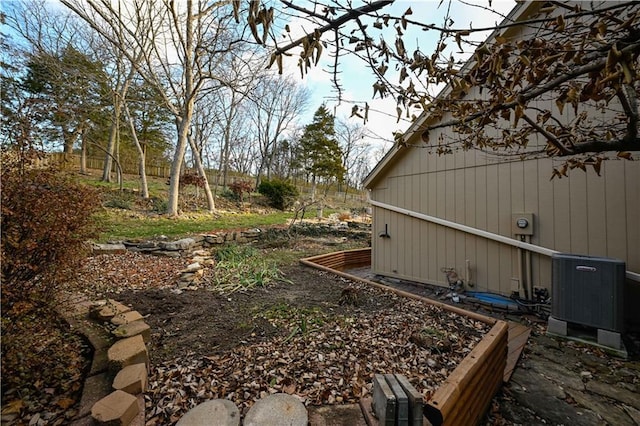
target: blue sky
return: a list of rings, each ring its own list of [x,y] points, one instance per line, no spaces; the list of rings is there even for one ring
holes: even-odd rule
[[[383,110],[387,114],[371,112],[367,127],[372,133],[391,140],[393,131],[406,130],[410,123],[406,121],[396,122],[396,105],[393,99],[372,99],[373,92],[372,85],[376,80],[360,59],[344,57],[342,61],[341,81],[344,88],[343,94],[346,99],[361,102],[368,102],[372,110]],[[323,101],[331,108],[336,108],[336,116],[345,118],[349,116],[353,103],[345,103],[339,106],[329,98],[334,97],[329,73],[325,72],[329,58],[327,54],[319,67],[313,70],[302,81],[313,93],[313,101],[306,121],[311,121],[313,113]],[[450,16],[454,19],[453,28],[467,28],[471,25],[475,28],[492,26],[501,21],[500,15],[489,12],[489,1],[475,1],[465,4],[457,0],[452,0]],[[401,15],[410,7],[414,13],[409,18],[422,22],[442,25],[448,4],[446,0],[439,7],[440,1],[425,0],[421,1],[397,1],[384,10],[393,16]],[[432,52],[439,38],[439,32],[415,30],[406,33],[404,40],[407,51],[412,52],[418,43],[423,52]],[[516,5],[514,0],[492,0],[491,8],[505,15]],[[378,149],[385,150],[393,145],[389,142],[384,143],[372,137],[370,143]],[[395,30],[391,28],[385,34],[386,42],[392,44],[395,38]],[[290,65],[298,79],[300,75],[294,59],[289,58]],[[473,33],[478,40],[484,40],[490,33]],[[458,51],[456,44],[451,42],[451,47]]]

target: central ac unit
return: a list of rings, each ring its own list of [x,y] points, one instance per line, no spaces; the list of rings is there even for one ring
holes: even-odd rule
[[[552,316],[557,319],[572,323],[620,333],[623,331],[624,314],[623,309],[626,265],[622,260],[598,257],[567,254],[553,254],[552,259]]]

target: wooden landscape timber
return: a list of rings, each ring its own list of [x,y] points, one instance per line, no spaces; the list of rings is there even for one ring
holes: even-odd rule
[[[508,355],[508,332],[509,326],[507,322],[432,300],[348,274],[343,271],[355,265],[362,266],[370,262],[371,248],[365,248],[338,252],[301,259],[302,264],[339,275],[349,279],[365,283],[375,287],[437,306],[449,311],[492,325],[491,329],[438,388],[431,398],[425,405],[425,425],[430,424],[437,426],[442,424],[453,425],[476,425],[485,413],[493,397],[502,385]]]

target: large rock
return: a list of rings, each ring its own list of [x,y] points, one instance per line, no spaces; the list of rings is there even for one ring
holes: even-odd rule
[[[98,424],[112,426],[125,426],[130,424],[137,415],[139,411],[138,401],[136,397],[120,390],[116,390],[100,400],[92,407],[91,414]]]
[[[223,234],[217,234],[213,235],[206,235],[205,237],[205,241],[210,244],[214,244],[218,245],[224,243],[225,238]]]
[[[139,363],[144,363],[147,367],[149,364],[149,355],[143,339],[141,335],[138,335],[120,340],[115,343],[109,348],[107,353],[108,357],[109,365],[112,371],[118,371],[127,366]]]
[[[181,271],[181,273],[194,273],[202,269],[202,267],[199,262],[195,262],[190,264],[187,267]]]
[[[510,394],[518,404],[534,412],[550,424],[578,424],[582,426],[601,425],[602,421],[594,412],[588,409],[583,409],[579,412],[573,407],[565,402],[567,394],[563,388],[531,369],[516,368],[509,384]]]
[[[577,404],[594,412],[604,420],[608,425],[623,426],[636,426],[636,424],[622,409],[615,405],[601,400],[600,398],[594,397],[584,392],[572,389],[568,389],[567,392]]]
[[[336,405],[314,406],[309,407],[309,424],[316,426],[331,426],[338,425],[361,426],[368,426],[361,408],[358,404],[351,404],[349,405]]]
[[[251,407],[244,420],[244,426],[307,426],[308,422],[308,414],[306,409],[299,399],[294,396],[282,393],[278,393],[266,397],[258,401]]]
[[[114,316],[131,311],[131,308],[121,303],[114,300],[104,300],[96,303],[91,309],[90,314],[91,317],[102,321],[110,321]]]
[[[222,399],[216,399],[202,403],[190,410],[178,421],[177,426],[239,426],[240,422],[240,412],[234,403],[228,400]]]
[[[78,410],[78,416],[79,418],[87,416],[91,413],[92,407],[100,400],[113,391],[111,379],[112,376],[106,373],[100,373],[102,374],[93,375],[86,378]]]
[[[171,242],[162,242],[160,245],[163,250],[171,251],[188,250],[192,248],[196,245],[196,241],[192,238],[186,238]]]
[[[125,245],[120,243],[116,244],[93,244],[93,254],[118,254],[126,252],[127,249]]]
[[[597,394],[631,406],[640,411],[640,396],[636,393],[619,387],[614,385],[610,385],[596,381],[588,381],[585,388],[589,391]]]
[[[117,326],[129,323],[143,319],[143,316],[137,311],[131,311],[115,315],[111,320],[111,323]]]

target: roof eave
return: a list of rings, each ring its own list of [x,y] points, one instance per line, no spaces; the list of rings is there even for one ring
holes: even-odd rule
[[[396,157],[408,147],[408,144],[400,145],[396,143],[376,165],[363,181],[363,186],[368,189],[371,189],[385,170],[391,165]],[[515,6],[503,20],[501,24],[507,22],[514,22],[520,20],[525,19],[541,7],[541,2],[518,1]],[[407,143],[411,136],[419,130],[429,118],[424,111],[420,115],[402,135],[402,139]],[[487,37],[485,43],[494,39],[501,33],[511,32],[513,28],[509,28],[503,31],[497,28]],[[446,95],[451,89],[447,84],[440,92],[437,96],[438,98]],[[463,66],[462,69],[469,67],[473,61],[471,57]]]

